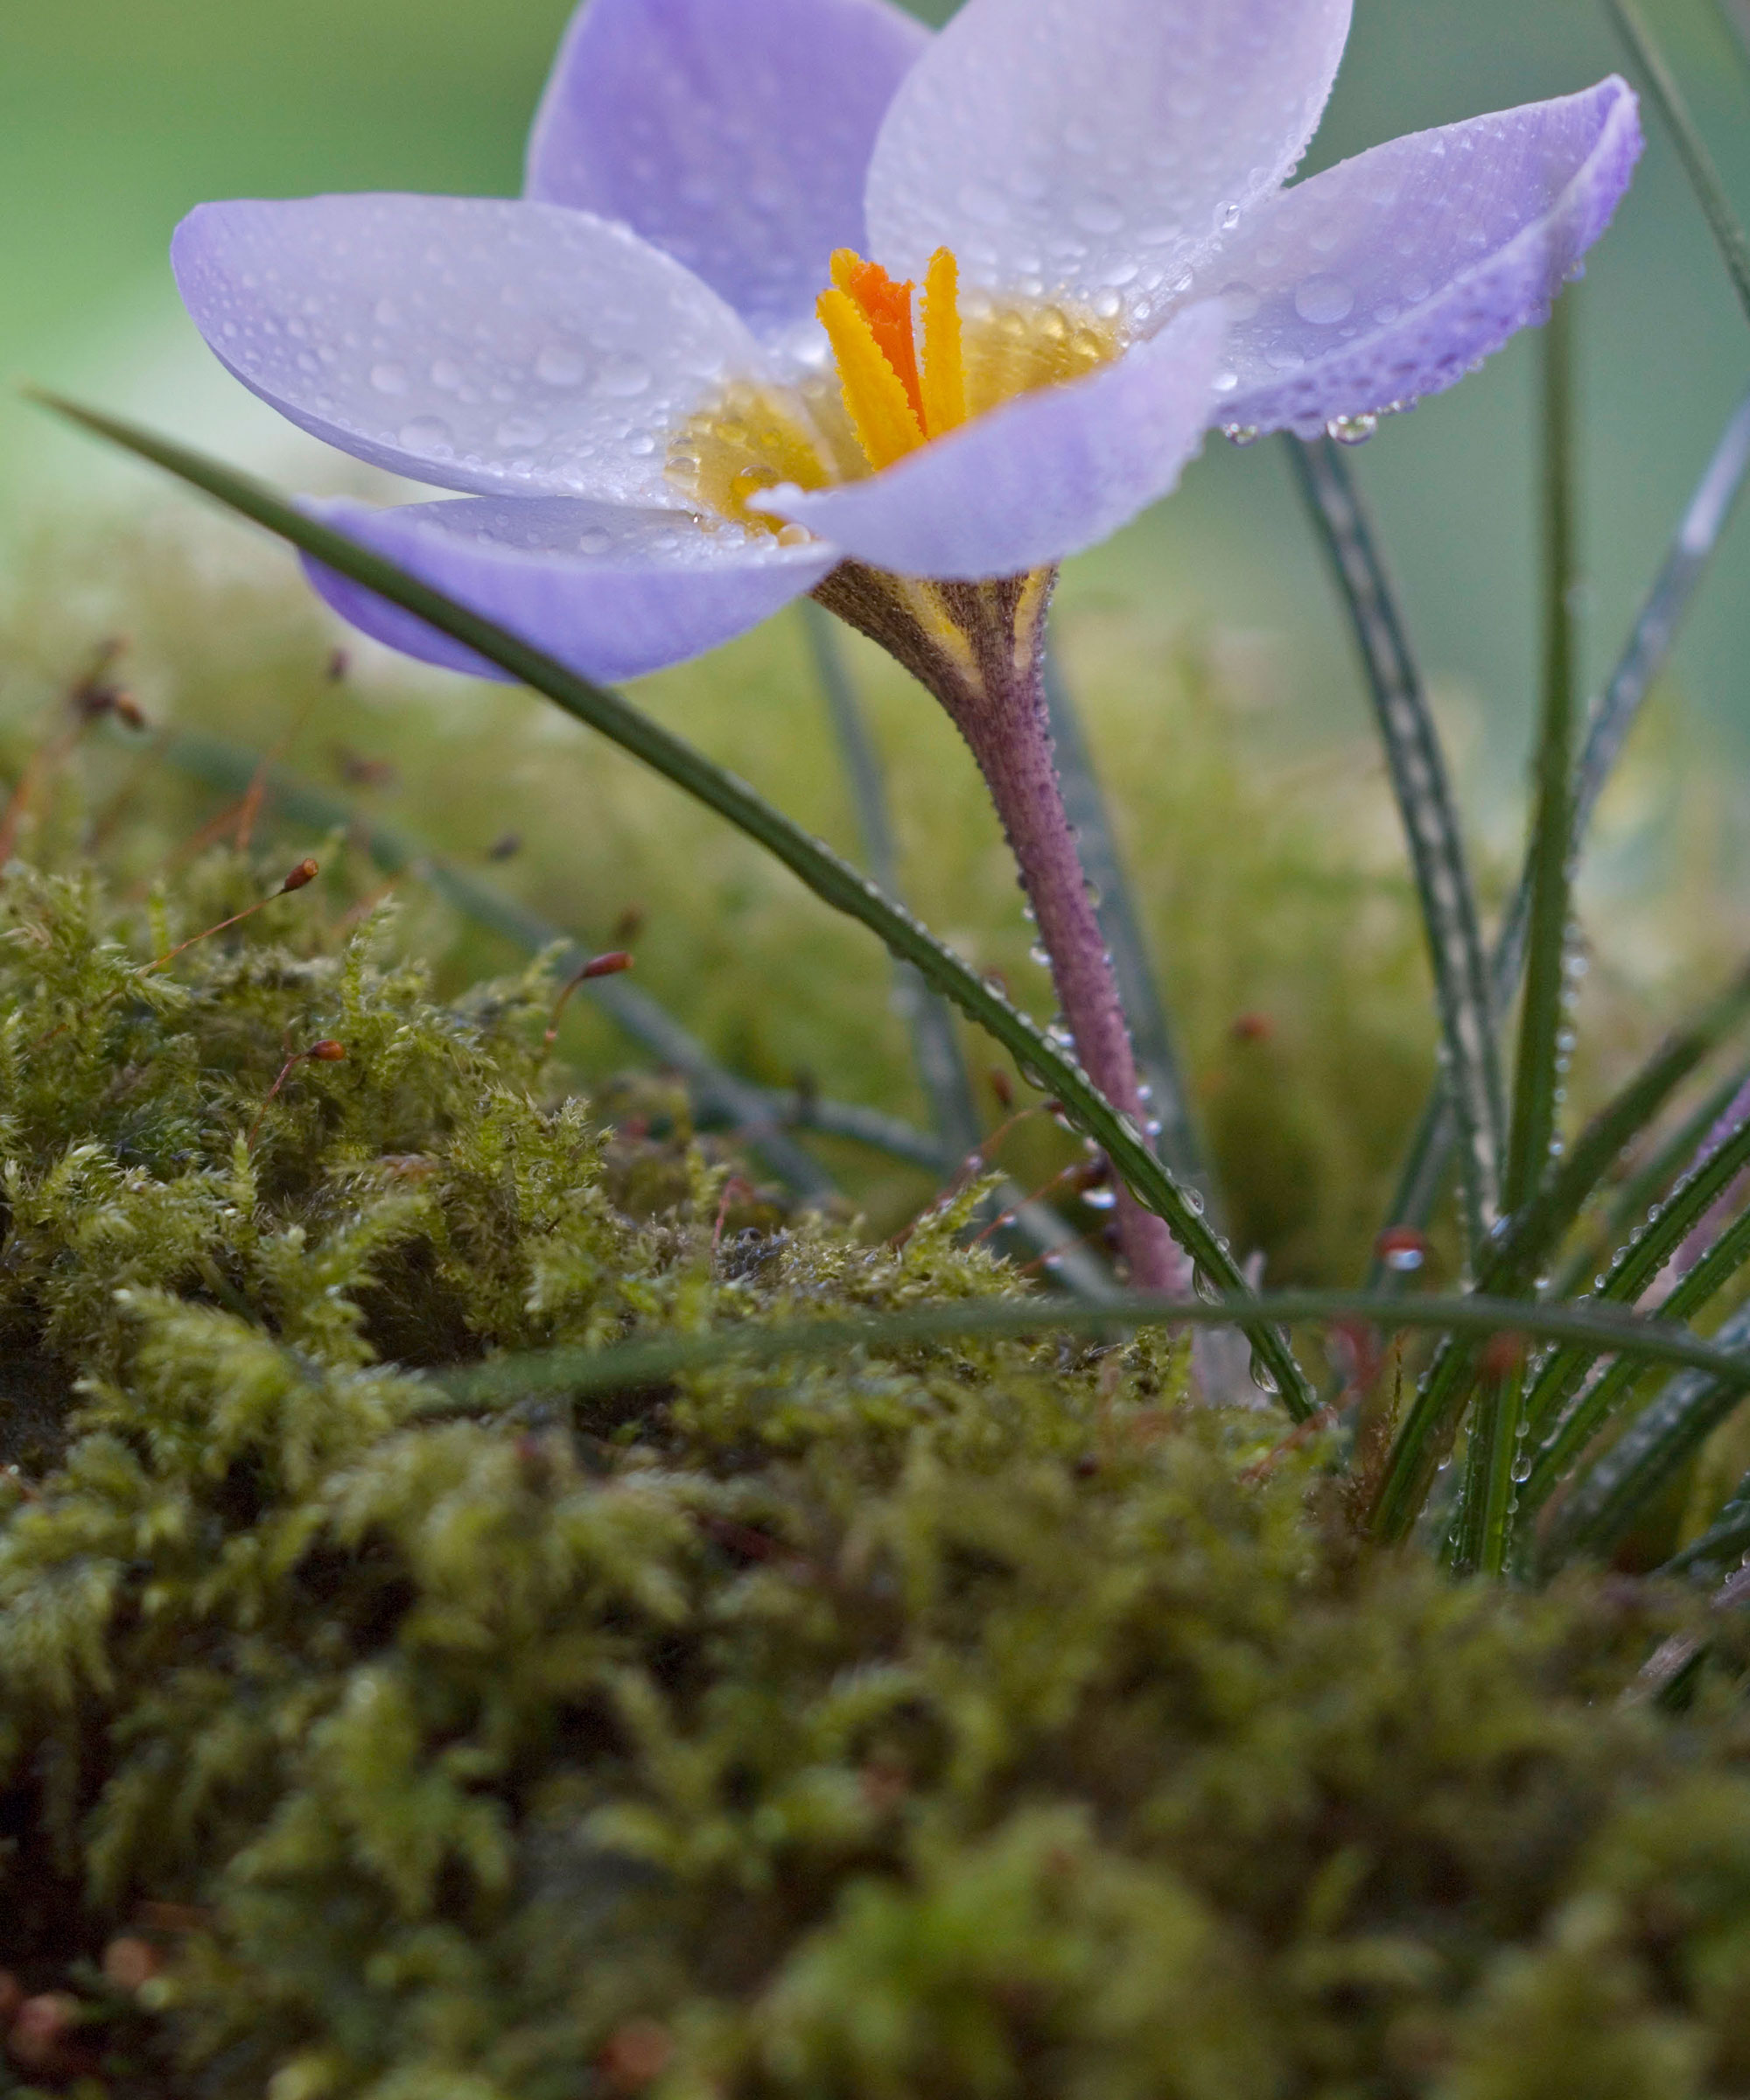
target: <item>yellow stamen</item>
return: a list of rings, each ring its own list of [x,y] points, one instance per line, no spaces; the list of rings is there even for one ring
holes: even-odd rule
[[[836,284],[821,294],[817,310],[836,359],[846,408],[871,466],[879,472],[922,446],[926,436],[904,382],[882,347],[872,319],[851,292]]]
[[[962,328],[958,299],[957,261],[950,250],[942,247],[933,256],[927,273],[923,312],[924,337],[920,379],[925,429],[933,439],[961,426],[968,419]]]

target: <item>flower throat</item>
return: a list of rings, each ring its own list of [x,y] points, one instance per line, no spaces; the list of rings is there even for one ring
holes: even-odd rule
[[[1056,304],[980,301],[970,312],[962,308],[956,257],[943,247],[929,261],[920,301],[914,282],[894,280],[882,266],[843,248],[831,257],[831,285],[821,293],[816,310],[832,353],[833,368],[788,385],[738,381],[676,433],[668,472],[707,512],[792,543],[810,536],[751,506],[753,498],[784,484],[813,491],[878,473],[988,411],[1027,393],[1082,377],[1112,360],[1121,347],[1114,327]]]

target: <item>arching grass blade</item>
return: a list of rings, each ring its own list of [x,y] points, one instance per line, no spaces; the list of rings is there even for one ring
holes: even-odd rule
[[[1631,1393],[1641,1375],[1641,1368],[1631,1361],[1618,1359],[1560,1416],[1550,1435],[1534,1455],[1531,1473],[1525,1483],[1522,1502],[1528,1513],[1547,1500],[1576,1460]],[[1688,1322],[1734,1280],[1750,1260],[1750,1213],[1735,1221],[1659,1307],[1660,1319]]]
[[[1598,1272],[1609,1250],[1638,1228],[1650,1209],[1698,1155],[1704,1141],[1732,1102],[1750,1085],[1750,1068],[1737,1070],[1714,1088],[1667,1138],[1656,1147],[1648,1159],[1623,1182],[1596,1225],[1591,1228],[1552,1283],[1552,1296],[1564,1298],[1586,1294],[1592,1287],[1587,1279]]]
[[[856,811],[866,865],[874,883],[890,897],[902,898],[899,858],[881,765],[850,676],[833,621],[822,608],[806,600],[801,611]],[[944,1152],[956,1163],[976,1151],[981,1138],[981,1124],[951,1009],[931,991],[912,964],[895,964],[895,995],[911,1036],[914,1065],[931,1105],[933,1124]]]
[[[848,1141],[944,1179],[962,1169],[967,1154],[948,1152],[934,1135],[869,1108],[802,1092],[766,1090],[727,1071],[661,1004],[622,976],[589,981],[580,992],[603,1009],[627,1037],[685,1080],[704,1120],[724,1125],[762,1159],[769,1172],[800,1195],[820,1200],[837,1193],[830,1177],[791,1134],[803,1130]],[[532,955],[559,950],[556,969],[561,978],[589,959],[583,949],[566,947],[569,936],[513,899],[438,855],[403,830],[384,823],[309,781],[262,762],[256,753],[202,734],[173,732],[159,743],[159,755],[180,770],[227,793],[244,793],[260,782],[266,805],[314,830],[345,830],[386,875],[410,872],[467,920]],[[1018,1189],[1003,1192],[997,1200],[1014,1217],[1014,1230],[1036,1253],[1054,1255],[1053,1280],[1084,1297],[1109,1296],[1116,1287],[1101,1263],[1083,1248],[1065,1246],[1065,1222],[1045,1204],[1029,1202]]]
[[[852,682],[835,624],[822,607],[805,600],[801,611],[851,793],[870,873],[878,887],[893,899],[903,899],[899,856],[881,762]],[[894,964],[895,994],[911,1035],[914,1064],[932,1107],[942,1172],[953,1176],[979,1151],[983,1130],[951,1008],[931,990],[913,964]],[[1073,1242],[1064,1221],[1051,1207],[1010,1184],[998,1188],[980,1216],[1009,1220],[997,1233],[998,1244],[1012,1250],[1017,1240],[1048,1260],[1054,1279],[1081,1296],[1105,1299],[1118,1288],[1104,1264],[1088,1247]]]
[[[822,1320],[766,1326],[750,1322],[690,1336],[629,1340],[598,1350],[567,1349],[496,1360],[434,1379],[430,1411],[476,1407],[560,1392],[579,1396],[655,1385],[682,1376],[737,1362],[751,1366],[837,1359],[860,1349],[891,1350],[953,1341],[1054,1334],[1096,1337],[1152,1327],[1236,1326],[1236,1313],[1291,1326],[1362,1322],[1392,1332],[1435,1331],[1479,1339],[1510,1332],[1536,1341],[1580,1340],[1595,1353],[1618,1352],[1750,1389],[1750,1359],[1656,1322],[1589,1308],[1527,1305],[1479,1297],[1390,1299],[1357,1292],[1266,1293],[1244,1307],[1137,1296],[1099,1306],[1059,1299],[936,1306],[863,1320]]]
[[[1180,1185],[1160,1164],[1142,1132],[1101,1095],[1082,1070],[996,988],[851,867],[732,775],[630,704],[288,503],[266,486],[186,448],[121,421],[40,392],[32,398],[108,440],[158,466],[464,645],[609,738],[766,849],[829,906],[863,924],[1009,1051],[1061,1105],[1068,1118],[1098,1146],[1139,1200],[1163,1218],[1208,1287],[1240,1307],[1231,1324],[1245,1331],[1259,1369],[1295,1420],[1311,1418],[1318,1402],[1283,1332],[1243,1308],[1256,1300],[1230,1254]]]
[[[1678,85],[1635,0],[1605,0],[1606,10],[1629,50],[1674,144],[1745,312],[1750,318],[1750,242],[1736,216],[1721,177]]]
[[[1478,1270],[1477,1288],[1485,1294],[1511,1297],[1530,1290],[1614,1162],[1659,1113],[1684,1081],[1750,1016],[1750,970],[1746,970],[1690,1025],[1671,1037],[1590,1122],[1529,1205],[1513,1216]],[[1404,1536],[1416,1520],[1438,1457],[1453,1436],[1480,1373],[1473,1354],[1455,1343],[1439,1352],[1418,1389],[1382,1477],[1372,1521],[1378,1533],[1390,1539]]]
[[[1455,1117],[1467,1237],[1474,1256],[1500,1214],[1504,1134],[1495,1022],[1467,858],[1442,745],[1389,582],[1356,489],[1337,445],[1328,438],[1308,444],[1290,438],[1291,458],[1345,601],[1357,639],[1417,881],[1441,1025],[1444,1052],[1443,1095]]]
[[[1750,1382],[1750,1306],[1733,1314],[1712,1340],[1714,1349],[1739,1359],[1740,1372],[1713,1375],[1694,1368],[1673,1379],[1578,1483],[1557,1515],[1541,1556],[1545,1566],[1561,1565],[1580,1554],[1602,1558],[1630,1531],[1641,1516],[1696,1456],[1706,1440],[1739,1405]]]
[[[1667,1562],[1659,1572],[1675,1576],[1693,1575],[1704,1580],[1716,1580],[1728,1571],[1737,1572],[1750,1551],[1750,1477],[1744,1479],[1708,1530]]]
[[[1045,687],[1065,807],[1078,836],[1083,868],[1099,897],[1097,912],[1112,961],[1141,1075],[1150,1091],[1156,1149],[1171,1172],[1201,1194],[1212,1217],[1220,1218],[1219,1198],[1194,1124],[1171,1027],[1133,895],[1112,830],[1110,811],[1096,771],[1080,713],[1054,651],[1046,654]]]
[[[1592,1303],[1624,1306],[1634,1304],[1654,1282],[1684,1241],[1750,1165],[1750,1125],[1746,1126],[1701,1165],[1682,1183],[1658,1213],[1628,1244],[1612,1264]],[[1583,1349],[1559,1349],[1542,1370],[1528,1398],[1526,1412],[1534,1434],[1548,1435],[1583,1378],[1592,1358]]]
[[[1661,672],[1750,473],[1750,395],[1746,397],[1728,424],[1685,512],[1658,578],[1637,619],[1626,649],[1590,718],[1575,790],[1575,853],[1578,852],[1595,808],[1646,698]],[[1433,1093],[1410,1150],[1387,1222],[1420,1228],[1432,1216],[1449,1168],[1454,1127],[1444,1085]],[[1505,1013],[1517,993],[1530,904],[1531,872],[1527,864],[1490,957],[1490,986],[1494,1011]],[[1391,1280],[1382,1264],[1376,1263],[1368,1287],[1382,1287]]]

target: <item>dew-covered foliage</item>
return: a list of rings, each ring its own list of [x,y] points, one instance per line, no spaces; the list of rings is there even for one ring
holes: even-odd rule
[[[731,1366],[577,1410],[530,1403],[468,1419],[444,1399],[442,1369],[493,1351],[1024,1290],[941,1208],[896,1246],[738,1188],[657,1082],[594,1104],[569,1096],[543,1059],[553,987],[536,974],[445,1003],[385,939],[380,914],[332,928],[301,892],[153,970],[151,961],[272,888],[262,868],[215,851],[138,903],[15,864],[0,901],[4,1512],[0,1523],[0,1989],[10,1995],[12,2090],[274,2100],[990,2096],[1726,2096],[1750,2082],[1750,1783],[1726,1620],[1718,1665],[1680,1717],[1640,1692],[1646,1657],[1689,1620],[1684,1599],[1619,1577],[1522,1598],[1362,1547],[1320,1446],[1281,1449],[1274,1417],[1186,1408],[1184,1363],[1169,1344],[941,1346],[789,1371]]]

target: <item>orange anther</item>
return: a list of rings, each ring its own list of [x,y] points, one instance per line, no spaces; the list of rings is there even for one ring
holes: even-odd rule
[[[859,257],[849,249],[836,252],[832,262],[833,282],[854,301],[866,318],[877,345],[900,382],[920,426],[925,423],[922,389],[917,357],[912,282],[897,283],[880,264]]]

